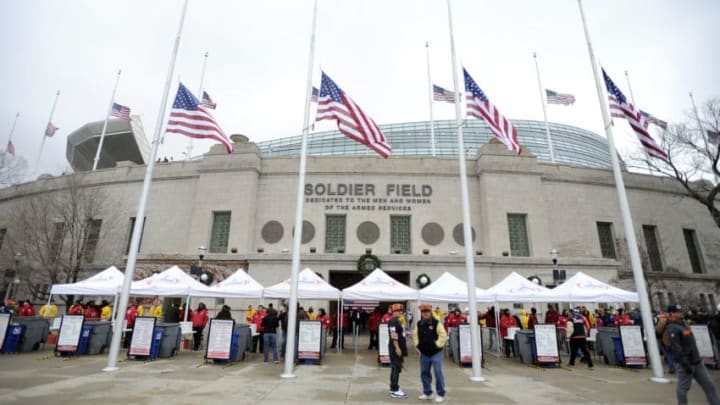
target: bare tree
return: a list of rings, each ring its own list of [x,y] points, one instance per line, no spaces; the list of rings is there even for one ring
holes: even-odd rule
[[[21,182],[25,176],[27,171],[27,162],[25,158],[19,156],[17,157],[10,154],[5,151],[0,151],[0,188],[6,187]]]
[[[634,167],[652,171],[676,179],[683,188],[687,191],[688,195],[706,207],[717,226],[720,227],[720,202],[717,197],[720,192],[720,147],[717,138],[712,138],[708,132],[715,134],[720,133],[720,98],[715,98],[706,102],[700,112],[702,128],[693,115],[685,122],[669,126],[665,131],[656,137],[668,156],[668,160],[664,161],[643,156],[633,156],[629,160]]]
[[[49,284],[77,282],[80,274],[94,266],[86,260],[94,255],[101,226],[110,224],[101,222],[100,212],[106,202],[106,196],[100,189],[85,187],[81,184],[80,175],[70,175],[60,178],[63,183],[58,191],[48,192],[26,197],[19,206],[17,214],[11,226],[12,232],[8,233],[8,242],[14,251],[23,253],[24,257],[19,276],[31,295],[36,298],[47,297]],[[73,296],[65,298],[67,304],[72,302]]]

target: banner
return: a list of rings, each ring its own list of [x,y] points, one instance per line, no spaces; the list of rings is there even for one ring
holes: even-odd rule
[[[78,348],[84,321],[84,316],[80,315],[64,315],[62,318],[56,349],[57,352],[76,352]]]

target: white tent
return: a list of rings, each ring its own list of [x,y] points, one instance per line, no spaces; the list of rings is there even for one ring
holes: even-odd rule
[[[499,302],[555,302],[552,300],[547,299],[547,294],[550,290],[533,282],[514,272],[513,272],[497,284],[486,290],[486,294],[492,297],[492,301]]]
[[[130,290],[130,295],[143,296],[208,296],[210,288],[206,286],[194,279],[177,266],[174,266],[162,272],[132,283]]]
[[[115,295],[119,293],[122,287],[124,279],[124,274],[118,270],[114,265],[87,279],[79,281],[75,283],[65,284],[57,284],[52,286],[50,295],[64,294],[85,295]]]
[[[419,300],[423,301],[444,302],[468,302],[468,294],[467,283],[447,272],[445,272],[435,281],[423,289],[419,290],[418,294]],[[476,287],[476,302],[493,302],[494,298],[489,295],[486,291]]]
[[[313,270],[306,268],[299,273],[298,278],[298,299],[339,299],[341,294],[339,290],[328,283],[316,274]],[[289,298],[290,294],[291,278],[264,289],[263,296],[269,298]]]
[[[236,272],[221,282],[209,287],[206,291],[202,293],[202,297],[227,298],[258,298],[262,297],[264,287],[253,278],[243,269],[238,269]]]
[[[418,300],[418,291],[394,279],[382,270],[376,269],[362,280],[354,285],[342,290],[343,295],[343,299],[362,300],[376,299],[385,301],[402,300]]]
[[[543,294],[548,298],[544,301],[561,302],[639,302],[639,296],[637,292],[633,292],[621,289],[610,285],[593,278],[581,272],[578,272],[559,286]]]

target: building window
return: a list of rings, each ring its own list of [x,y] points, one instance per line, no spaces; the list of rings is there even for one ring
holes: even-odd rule
[[[708,293],[710,294],[707,294],[710,307],[709,313],[715,313],[716,310],[719,310],[716,305],[715,295],[712,293]]]
[[[696,235],[695,231],[691,229],[683,229],[683,232],[692,268],[693,273],[704,273],[703,268],[703,264],[701,260],[699,249],[697,242]]]
[[[4,243],[5,235],[6,237],[7,230],[6,228],[2,228],[1,230],[0,228],[0,250],[1,250]]]
[[[229,242],[229,238],[231,218],[231,212],[213,212],[213,221],[211,233],[211,238],[209,250],[210,253],[227,253]]]
[[[651,271],[662,271],[663,267],[659,247],[657,240],[657,227],[652,225],[643,225],[642,228],[644,236],[646,242],[647,252],[650,264]]]
[[[326,215],[326,222],[325,253],[343,253],[345,249],[346,221],[346,215]]]
[[[126,250],[126,255],[130,254],[130,249],[132,238],[134,228],[136,220],[136,217],[131,217],[130,220],[130,224],[129,228],[128,235]],[[145,217],[141,228],[140,241],[138,247],[138,252],[140,251],[142,243],[142,239],[144,235],[144,228],[146,221],[146,217]]]
[[[101,227],[102,223],[102,219],[89,219],[87,226],[88,226],[86,244],[85,242],[84,258],[87,264],[93,262],[100,234]]]
[[[508,214],[507,217],[511,256],[530,256],[530,252],[526,222],[526,214]]]
[[[410,216],[391,216],[390,219],[391,230],[390,228],[391,242],[391,252],[396,253],[411,254]]]
[[[606,222],[597,222],[597,227],[599,240],[600,244],[601,252],[603,258],[616,259],[616,257],[614,238],[612,228],[612,223]]]
[[[678,304],[675,298],[675,296],[673,292],[668,292],[668,297],[669,305]]]
[[[64,227],[65,227],[63,222],[59,222],[54,224],[54,228],[53,235],[51,240],[50,249],[50,256],[53,260],[57,260],[62,244],[64,237]]]

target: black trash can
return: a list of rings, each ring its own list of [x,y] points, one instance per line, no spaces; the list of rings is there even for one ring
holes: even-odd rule
[[[87,346],[86,354],[91,355],[96,355],[104,352],[110,346],[112,335],[112,321],[89,321],[84,323],[92,328]]]
[[[50,325],[48,319],[40,317],[16,317],[15,322],[25,326],[25,332],[18,348],[18,351],[22,352],[37,351],[39,348],[41,343],[46,343],[48,338]]]
[[[182,336],[180,333],[180,327],[179,323],[157,323],[156,326],[164,329],[163,335],[159,350],[158,357],[163,358],[168,358],[176,355],[180,348]]]

